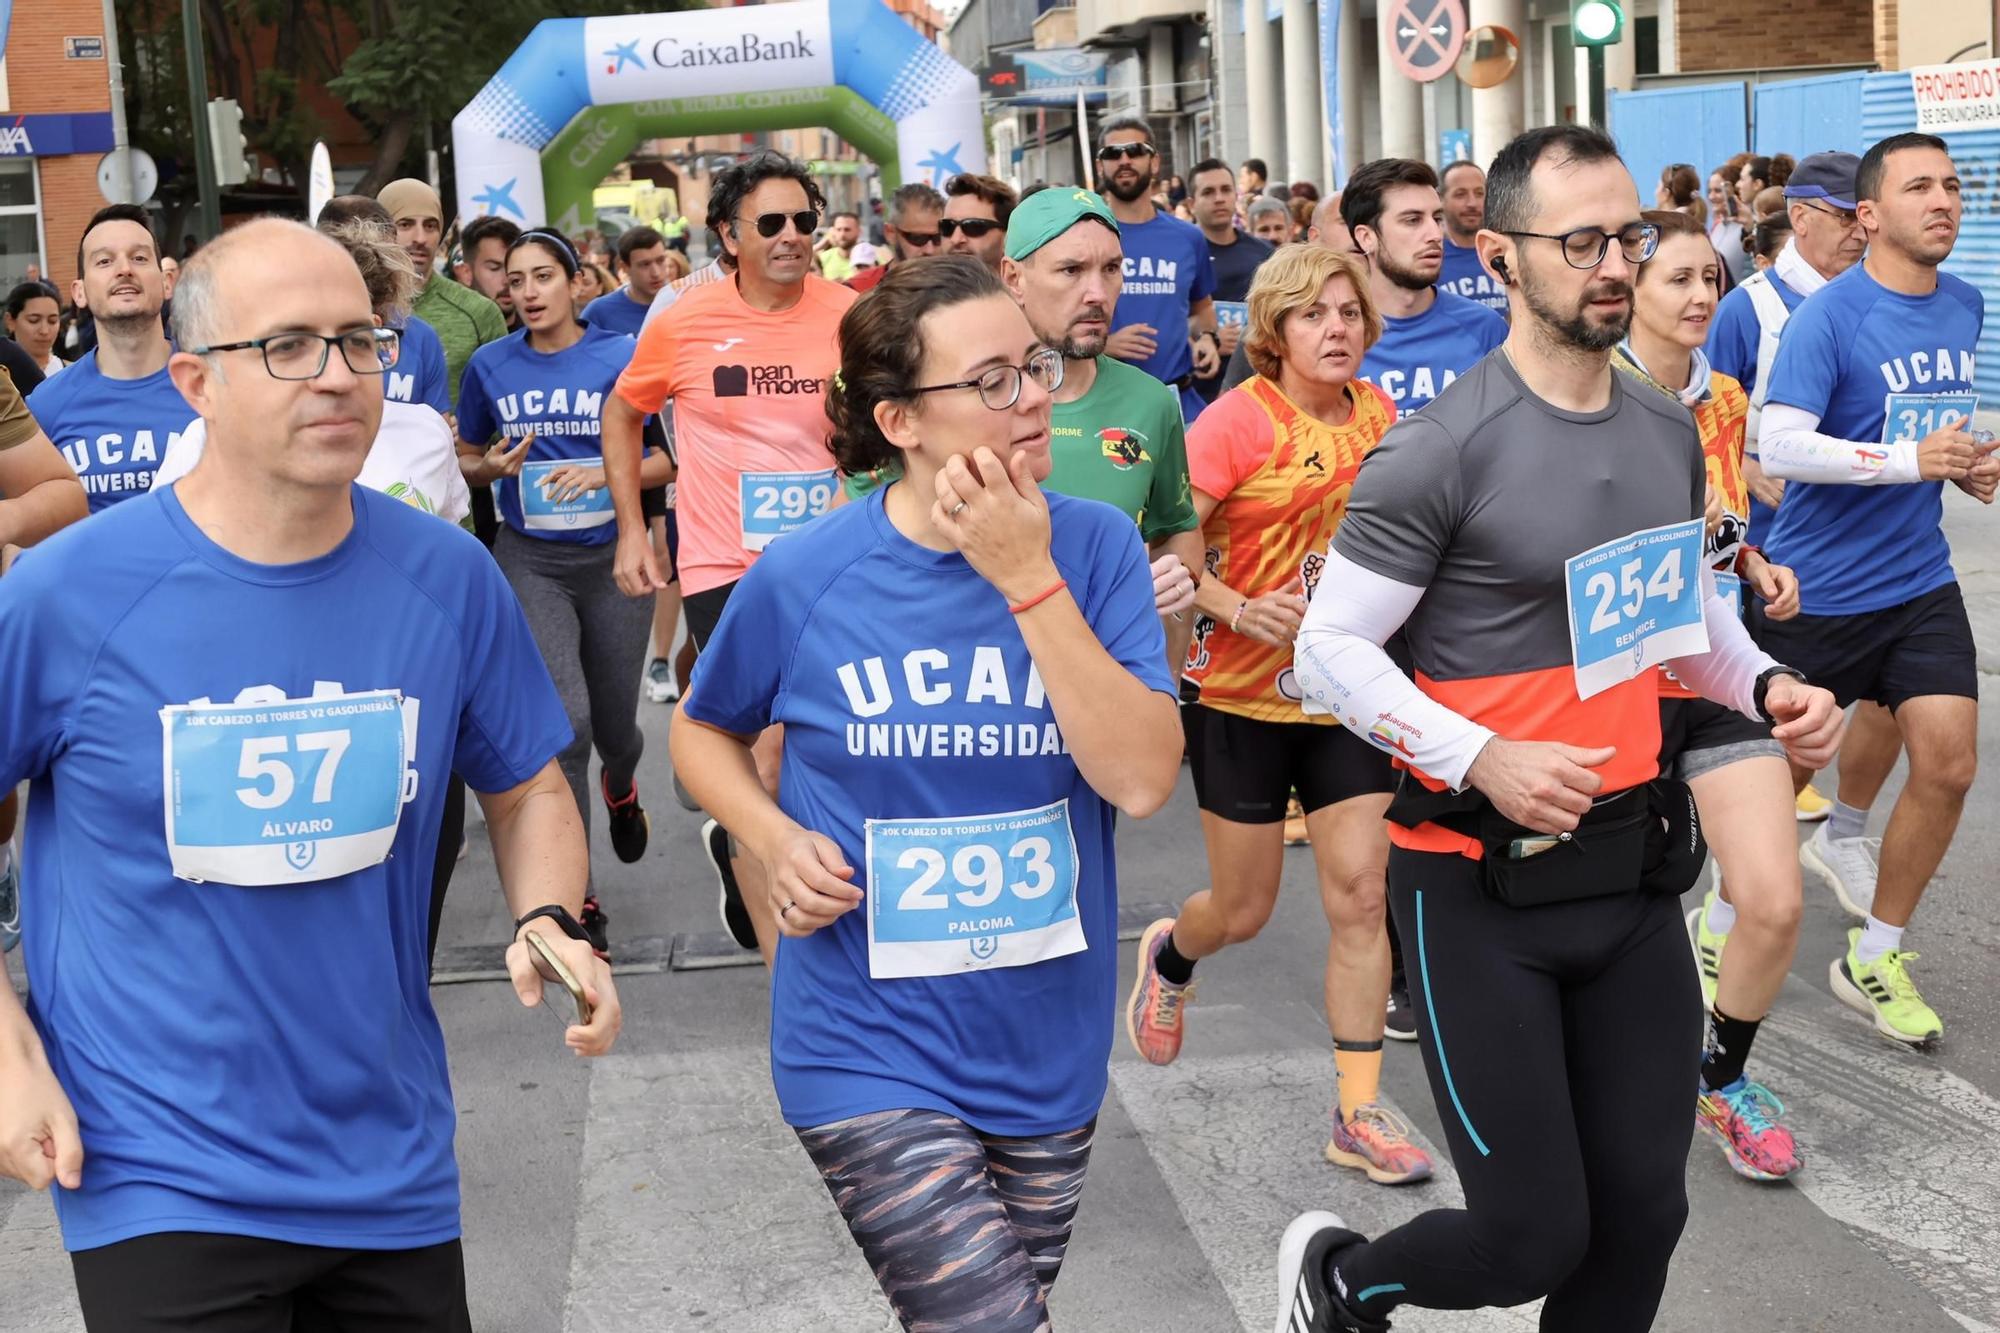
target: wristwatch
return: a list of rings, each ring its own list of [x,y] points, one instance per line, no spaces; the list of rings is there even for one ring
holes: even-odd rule
[[[522,928],[535,919],[546,918],[554,922],[562,932],[571,939],[588,942],[589,935],[567,908],[559,904],[552,903],[532,909],[516,921],[514,934],[518,937]],[[1760,700],[1762,684],[1760,679]]]
[[[1794,677],[1802,684],[1809,683],[1804,673],[1788,666],[1774,665],[1757,676],[1753,689],[1753,707],[1766,723],[1777,725],[1777,721],[1766,708],[1766,698],[1771,681],[1776,677],[1783,675]]]

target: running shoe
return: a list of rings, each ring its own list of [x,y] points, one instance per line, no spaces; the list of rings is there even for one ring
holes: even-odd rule
[[[1877,865],[1881,844],[1879,837],[1832,839],[1827,836],[1829,826],[1821,825],[1799,849],[1802,865],[1818,874],[1827,882],[1843,910],[1857,919],[1864,919],[1871,911],[1877,883]]]
[[[1728,1087],[1698,1093],[1697,1126],[1720,1144],[1733,1172],[1748,1179],[1767,1182],[1787,1179],[1802,1169],[1803,1161],[1791,1132],[1778,1121],[1785,1111],[1782,1103],[1761,1084],[1741,1076]]]
[[[1389,1333],[1389,1322],[1366,1320],[1350,1312],[1345,1293],[1337,1292],[1326,1278],[1327,1257],[1366,1239],[1348,1228],[1341,1218],[1329,1212],[1317,1211],[1300,1214],[1288,1226],[1281,1241],[1277,1265],[1277,1312],[1273,1333]]]
[[[1173,1062],[1179,1053],[1184,1035],[1184,1006],[1195,997],[1197,983],[1191,980],[1181,987],[1166,982],[1157,971],[1157,956],[1175,926],[1174,918],[1162,918],[1149,925],[1138,943],[1138,972],[1125,1012],[1126,1029],[1133,1048],[1148,1063],[1164,1066]]]
[[[646,671],[644,681],[644,693],[649,702],[663,704],[675,702],[679,696],[671,663],[665,659],[656,657],[651,660]]]
[[[1394,977],[1392,981],[1388,998],[1384,1034],[1387,1038],[1404,1042],[1415,1042],[1418,1036],[1417,1018],[1406,980],[1402,977]]]
[[[1834,802],[1819,792],[1815,786],[1809,784],[1798,793],[1795,802],[1795,816],[1798,823],[1815,823],[1829,819]]]
[[[18,860],[11,857],[5,873],[0,873],[0,954],[13,951],[20,941],[20,914]]]
[[[616,854],[621,861],[628,864],[636,862],[642,858],[648,846],[650,827],[649,818],[640,804],[635,781],[624,797],[613,799],[601,771],[600,786],[609,816],[609,834]]]
[[[1375,1183],[1387,1185],[1411,1184],[1430,1178],[1433,1164],[1422,1148],[1410,1141],[1410,1127],[1396,1113],[1374,1102],[1357,1107],[1352,1118],[1344,1121],[1336,1105],[1333,1115],[1334,1130],[1325,1150],[1325,1158],[1333,1164],[1361,1170]]]
[[[595,952],[608,962],[610,957],[608,946],[608,918],[593,893],[585,897],[578,923],[584,930]]]
[[[741,948],[752,949],[759,947],[754,925],[737,884],[731,860],[730,836],[715,820],[709,819],[702,827],[703,845],[716,871],[719,887],[719,913],[726,930]]]
[[[1699,905],[1691,910],[1686,918],[1688,930],[1697,966],[1705,1010],[1713,1011],[1719,978],[1720,959],[1728,937],[1726,933],[1712,932],[1707,925],[1708,908],[1716,891],[1710,888]]]
[[[1922,1045],[1942,1037],[1942,1022],[1934,1010],[1923,1000],[1909,974],[1908,964],[1920,956],[1916,953],[1892,949],[1871,963],[1860,963],[1854,952],[1862,933],[1861,928],[1849,928],[1849,950],[1830,965],[1829,980],[1835,997],[1871,1018],[1877,1033],[1904,1044]]]
[[[1308,844],[1309,838],[1305,815],[1299,798],[1294,794],[1289,801],[1284,822],[1283,837],[1286,846],[1301,846]]]

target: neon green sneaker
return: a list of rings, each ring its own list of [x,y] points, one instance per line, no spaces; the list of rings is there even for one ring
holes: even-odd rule
[[[1855,958],[1855,948],[1862,933],[1860,928],[1849,929],[1849,951],[1831,964],[1829,976],[1833,994],[1851,1007],[1869,1016],[1878,1034],[1911,1046],[1926,1044],[1943,1036],[1941,1019],[1919,994],[1906,966],[1920,955],[1893,949],[1871,963],[1863,964]]]
[[[1697,967],[1705,1009],[1713,1011],[1717,992],[1721,956],[1728,937],[1726,933],[1712,932],[1707,925],[1708,909],[1716,891],[1711,886],[1700,905],[1690,911],[1686,920]]]

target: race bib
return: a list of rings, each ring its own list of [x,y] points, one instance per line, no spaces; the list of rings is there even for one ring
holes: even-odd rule
[[[530,461],[523,464],[519,478],[524,525],[529,531],[566,531],[593,528],[612,521],[614,517],[613,503],[608,487],[584,492],[571,500],[555,500],[545,488],[551,475],[559,469],[567,467],[602,467],[602,458]]]
[[[1076,907],[1077,855],[1065,799],[1037,809],[950,819],[867,820],[865,834],[870,974],[877,979],[951,975],[992,968],[1024,966],[1084,950],[1087,946]]]
[[[1699,573],[1705,524],[1699,518],[1638,532],[1588,550],[1565,561],[1565,579],[1578,698],[1586,699],[1636,676],[1664,660],[1707,651],[1708,641],[1702,615]]]
[[[1903,441],[1919,441],[1937,430],[1953,424],[1970,429],[1979,394],[1965,392],[1928,394],[1892,393],[1885,396],[1885,420],[1882,443],[1886,445]]]
[[[743,473],[740,479],[743,550],[760,552],[778,537],[795,530],[827,510],[838,486],[835,470],[809,472]]]
[[[390,689],[355,694],[331,693],[307,699],[219,705],[201,702],[162,708],[166,839],[176,878],[250,886],[297,884],[335,878],[382,863],[394,842],[403,805],[416,794],[417,773],[408,767],[415,748],[418,703]]]
[[[1215,300],[1214,307],[1219,327],[1247,328],[1247,301],[1227,301]]]

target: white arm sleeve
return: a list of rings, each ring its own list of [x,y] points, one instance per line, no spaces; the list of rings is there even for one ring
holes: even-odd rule
[[[1776,478],[1821,484],[1874,485],[1920,482],[1916,441],[1898,441],[1886,446],[1838,439],[1818,432],[1820,418],[1801,408],[1771,402],[1762,409],[1757,452],[1766,475]]]
[[[1464,788],[1467,770],[1494,734],[1427,697],[1391,660],[1381,646],[1402,626],[1423,596],[1424,590],[1375,573],[1331,551],[1295,644],[1294,670],[1302,690],[1363,739],[1378,721],[1390,724],[1413,767],[1457,790]]]
[[[182,431],[172,438],[156,470],[152,486],[157,489],[166,487],[191,472],[200,460],[205,450],[205,419],[197,417]]]
[[[1710,645],[1707,653],[1671,659],[1667,665],[1682,683],[1704,697],[1740,712],[1755,721],[1764,721],[1754,707],[1754,686],[1759,675],[1779,663],[1757,647],[1735,611],[1716,591],[1713,570],[1704,565],[1701,574],[1704,624]]]

